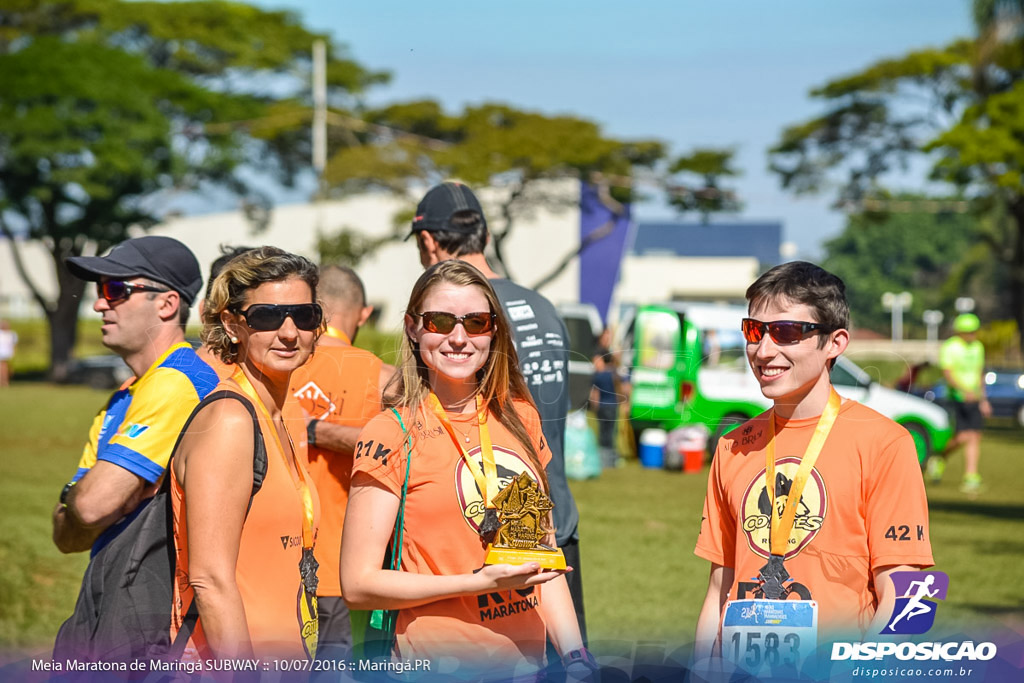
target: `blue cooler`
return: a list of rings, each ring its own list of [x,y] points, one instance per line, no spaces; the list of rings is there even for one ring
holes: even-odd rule
[[[659,429],[647,429],[641,432],[639,450],[639,458],[642,465],[649,468],[662,468],[664,463],[664,449],[667,442],[667,434],[665,430]]]

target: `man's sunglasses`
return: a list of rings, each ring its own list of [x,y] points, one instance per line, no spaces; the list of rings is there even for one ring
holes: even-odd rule
[[[289,305],[267,304],[254,304],[243,310],[235,310],[234,312],[243,316],[250,328],[259,331],[266,331],[277,330],[284,324],[286,317],[291,317],[295,325],[299,330],[312,331],[320,327],[323,319],[323,312],[321,306],[316,303],[307,303]]]
[[[445,334],[451,333],[457,324],[462,324],[467,334],[472,336],[486,334],[494,329],[495,314],[488,312],[475,312],[460,316],[446,312],[424,312],[410,314],[422,318],[424,328],[427,332]]]
[[[828,331],[827,326],[816,323],[797,321],[784,321],[764,322],[750,318],[744,318],[742,322],[742,332],[746,341],[751,344],[758,343],[762,340],[766,332],[777,345],[790,345],[798,343],[806,337],[809,332],[816,330]]]
[[[108,281],[97,282],[97,296],[103,298],[109,303],[113,303],[127,299],[135,292],[141,291],[162,293],[172,291],[168,289],[153,287],[153,286],[116,280],[106,280]]]

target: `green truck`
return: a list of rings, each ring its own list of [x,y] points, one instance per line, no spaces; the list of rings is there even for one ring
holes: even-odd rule
[[[670,430],[682,425],[704,424],[713,436],[709,443],[709,454],[722,434],[770,407],[771,402],[762,395],[758,384],[747,365],[739,323],[747,313],[744,307],[707,304],[674,303],[639,307],[624,317],[621,327],[625,332],[622,342],[624,364],[628,369],[631,385],[631,419],[637,439],[646,428]],[[952,434],[947,412],[931,402],[881,386],[850,360],[839,357],[832,372],[833,385],[842,396],[856,400],[891,418],[908,429],[916,442],[919,460],[923,463],[928,454],[943,449]]]

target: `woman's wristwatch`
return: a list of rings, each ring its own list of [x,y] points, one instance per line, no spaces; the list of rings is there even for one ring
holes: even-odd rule
[[[319,421],[320,420],[312,419],[307,423],[307,446],[316,446],[316,426]]]

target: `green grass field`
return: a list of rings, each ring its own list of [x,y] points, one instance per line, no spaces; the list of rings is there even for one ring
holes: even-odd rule
[[[19,337],[16,353],[10,364],[15,378],[36,379],[44,377],[49,367],[50,344],[48,327],[43,319],[11,320],[12,327]],[[357,336],[356,345],[374,353],[387,362],[394,363],[397,356],[399,334],[382,331],[372,327],[364,327]],[[99,323],[94,319],[79,320],[77,342],[74,353],[74,358],[83,358],[94,355],[103,355],[111,353],[103,344]],[[191,340],[199,339],[201,329],[198,325],[191,325],[187,331],[187,337]]]
[[[644,469],[631,462],[625,467],[607,472],[599,479],[572,483],[581,514],[581,547],[590,640],[639,639],[680,643],[691,641],[697,613],[705,590],[708,564],[693,555],[707,474],[691,475]],[[0,391],[0,546],[0,650],[46,652],[62,620],[71,612],[86,562],[85,555],[62,556],[50,542],[50,515],[60,489],[74,471],[90,421],[107,396],[86,388],[17,382],[12,388]],[[1024,489],[1019,480],[1024,458],[1024,431],[1001,429],[986,432],[982,465],[988,489],[974,502],[956,491],[962,460],[952,461],[944,484],[929,489],[932,541],[937,567],[951,576],[951,588],[941,621],[961,627],[976,623],[1024,626],[1024,599],[1018,587],[1024,556]]]

